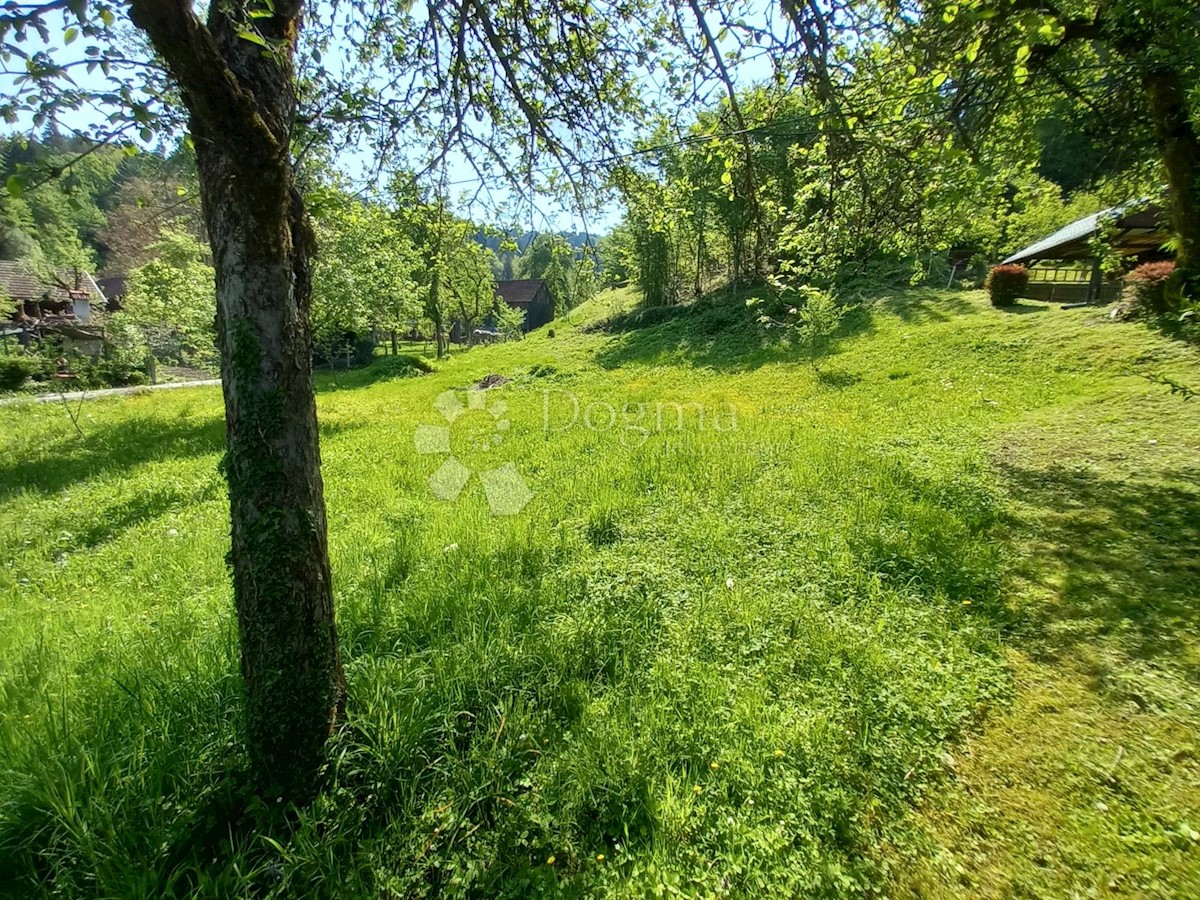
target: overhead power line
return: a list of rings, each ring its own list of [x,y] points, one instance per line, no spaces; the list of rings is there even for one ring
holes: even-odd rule
[[[778,120],[743,129],[726,130],[693,135],[626,152],[590,160],[550,164],[527,171],[541,175],[572,170],[586,171],[598,169],[628,160],[664,152],[671,149],[733,138],[773,133],[780,137],[806,138],[819,136],[823,131],[819,129],[787,133],[778,129],[828,119],[833,114],[826,112],[812,114],[801,119]],[[944,95],[936,88],[866,105],[849,112],[850,117],[862,116],[888,106],[895,107],[922,99]],[[969,101],[958,105],[957,110],[969,110],[1001,105],[1001,99],[985,98],[980,101]],[[446,187],[451,187],[482,183],[487,180],[480,175],[447,182]],[[1044,99],[1062,95],[1061,89],[1024,94],[1023,99]],[[1076,71],[1111,69],[1111,65],[1094,65],[1076,67]],[[891,126],[903,125],[907,120],[897,118],[885,124]],[[1105,83],[1098,80],[1084,87],[1089,88],[1101,86]],[[863,132],[869,132],[871,128],[858,128]]]

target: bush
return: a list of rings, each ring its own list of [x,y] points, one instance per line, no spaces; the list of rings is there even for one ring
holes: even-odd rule
[[[1021,265],[997,265],[991,269],[985,281],[985,289],[989,294],[992,305],[998,307],[1010,306],[1016,302],[1024,293],[1028,284],[1028,269]]]
[[[372,376],[379,378],[400,378],[414,376],[433,371],[433,367],[425,358],[409,355],[378,356],[371,364],[369,370]]]
[[[144,371],[127,358],[106,356],[95,359],[80,357],[72,361],[71,369],[77,376],[76,384],[68,389],[73,390],[77,388],[88,389],[115,387],[137,386],[147,383],[148,379]]]
[[[1125,276],[1121,304],[1129,315],[1162,314],[1168,311],[1167,293],[1166,289],[1168,280],[1175,270],[1175,263],[1170,261],[1145,263],[1138,266]]]
[[[36,357],[16,356],[2,356],[0,360],[0,391],[15,391],[20,389],[30,377],[42,370],[42,363]]]

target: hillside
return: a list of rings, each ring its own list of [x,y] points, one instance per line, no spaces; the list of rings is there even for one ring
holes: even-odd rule
[[[1200,406],[1144,375],[1200,386],[1200,354],[1138,325],[1029,304],[996,311],[980,293],[912,292],[856,310],[819,361],[760,329],[737,297],[642,319],[624,314],[635,298],[611,291],[519,343],[474,349],[419,377],[387,360],[317,385],[338,621],[349,684],[349,727],[335,738],[328,792],[294,816],[262,806],[244,786],[236,634],[225,562],[229,521],[219,469],[224,434],[220,391],[202,388],[82,405],[80,438],[61,406],[0,408],[0,885],[17,894],[402,897],[431,895],[1048,896],[1112,892],[1155,897],[1200,895],[1200,713],[1196,600],[1200,597]],[[483,393],[466,389],[493,372],[510,380]],[[435,436],[453,417],[448,454]]]

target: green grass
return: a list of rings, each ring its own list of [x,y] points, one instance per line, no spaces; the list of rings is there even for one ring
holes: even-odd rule
[[[463,352],[416,378],[402,365],[320,377],[318,398],[338,614],[350,692],[349,726],[335,738],[325,792],[304,811],[263,808],[244,789],[236,641],[224,557],[228,526],[218,465],[223,441],[219,390],[200,389],[87,403],[78,436],[59,407],[0,408],[0,883],[13,893],[77,896],[856,896],[901,893],[1065,895],[1110,890],[1183,897],[1200,885],[1190,828],[1200,828],[1196,754],[1197,439],[1200,411],[1132,370],[1200,383],[1196,352],[1088,311],[994,311],[979,294],[912,294],[851,315],[818,371],[779,334],[762,335],[737,297],[638,322],[622,314],[634,297],[612,292],[521,342]],[[453,424],[452,450],[477,472],[514,462],[535,496],[518,516],[492,517],[478,477],[453,504],[435,498],[426,482],[444,458],[415,452],[414,428],[444,423],[434,401],[493,372],[512,379],[485,395],[511,424],[497,431],[490,410],[470,410]],[[1042,773],[1035,795],[1014,796],[1025,771]],[[1095,790],[1106,791],[1109,818],[1097,820]]]

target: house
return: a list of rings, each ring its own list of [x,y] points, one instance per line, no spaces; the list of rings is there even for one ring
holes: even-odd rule
[[[1029,283],[1024,296],[1031,299],[1061,302],[1109,302],[1119,297],[1121,288],[1119,281],[1105,279],[1101,270],[1101,259],[1097,256],[1094,242],[1100,237],[1112,251],[1140,262],[1162,259],[1170,256],[1160,249],[1172,237],[1164,212],[1160,207],[1141,201],[1132,201],[1085,217],[1058,230],[1003,260],[1003,264],[1022,264],[1029,268]]]
[[[525,314],[524,331],[528,332],[553,320],[555,313],[555,299],[545,281],[541,279],[517,279],[497,282],[496,296],[512,308],[523,310]]]
[[[521,310],[526,315],[521,329],[526,332],[552,321],[555,311],[555,299],[545,281],[541,279],[517,279],[497,281],[496,297],[512,308]],[[475,329],[472,334],[471,343],[487,343],[498,339],[498,333],[493,329],[490,316],[484,327]],[[466,343],[467,334],[465,325],[462,320],[455,320],[448,339],[456,343]]]
[[[62,340],[64,350],[73,350],[92,356],[98,356],[103,348],[103,329],[98,322],[108,303],[92,276],[85,272],[60,272],[52,278],[38,274],[21,261],[0,260],[0,298],[4,299],[5,309],[0,314],[0,333],[5,341],[12,336],[23,346],[55,334]]]

